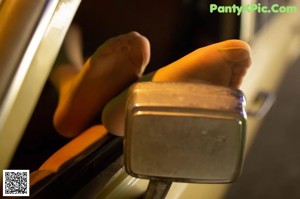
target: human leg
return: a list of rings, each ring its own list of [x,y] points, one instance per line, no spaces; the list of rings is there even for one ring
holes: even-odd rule
[[[248,44],[239,40],[229,40],[201,48],[170,64],[149,75],[142,78],[141,81],[148,80],[155,82],[166,82],[170,81],[183,82],[201,82],[223,86],[237,88],[239,87],[246,72],[251,63],[250,52],[250,48]],[[108,130],[110,132],[117,135],[124,136],[125,109],[125,104],[127,93],[125,91],[108,103],[104,109],[102,115],[102,121]]]
[[[58,81],[57,85],[59,92],[59,100],[57,108],[54,115],[54,124],[58,132],[64,136],[69,137],[73,137],[79,134],[88,127],[97,117],[101,112],[106,103],[118,94],[130,84],[137,80],[142,74],[149,61],[150,53],[150,48],[148,40],[136,32],[133,32],[110,39],[97,49],[95,53],[89,58],[80,71],[78,71],[67,65],[59,67],[52,74],[53,79]]]

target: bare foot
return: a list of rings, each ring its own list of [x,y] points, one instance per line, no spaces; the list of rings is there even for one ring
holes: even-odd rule
[[[150,55],[150,46],[148,40],[136,32],[132,32],[127,34],[116,37],[109,40],[102,45],[97,50],[87,61],[81,70],[76,73],[69,72],[69,77],[61,85],[59,91],[60,96],[58,105],[54,117],[54,124],[58,132],[62,135],[68,137],[74,137],[90,126],[93,121],[101,114],[102,110],[106,103],[139,78],[142,74],[149,61]],[[56,73],[56,77],[63,76],[68,77],[63,72],[67,73],[69,69],[62,66]]]
[[[251,63],[250,52],[250,48],[248,44],[239,40],[229,40],[201,48],[170,64],[160,69],[156,72],[143,78],[145,79],[149,79],[155,82],[165,82],[169,81],[184,82],[201,82],[223,86],[237,88],[239,87],[246,72]],[[102,121],[109,132],[116,135],[123,136],[124,132],[125,113],[126,91],[125,91],[108,103],[102,114]]]

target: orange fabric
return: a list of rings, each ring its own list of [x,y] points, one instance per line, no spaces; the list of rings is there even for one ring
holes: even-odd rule
[[[36,170],[38,171],[35,171],[31,173],[30,174],[30,186],[32,186],[41,180],[54,173],[50,171],[40,170]]]
[[[102,138],[107,134],[107,130],[105,129],[103,125],[95,125],[85,131],[56,152],[38,169],[40,170],[44,170],[53,172],[57,172],[62,165],[77,155],[91,145],[97,141]]]

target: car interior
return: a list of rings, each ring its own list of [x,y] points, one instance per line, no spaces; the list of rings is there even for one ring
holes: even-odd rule
[[[241,87],[247,102],[247,133],[239,139],[245,147],[241,153],[246,155],[255,137],[257,130],[274,102],[276,97],[276,92],[289,62],[300,56],[294,38],[298,39],[299,33],[289,31],[299,24],[299,13],[289,14],[271,14],[245,13],[240,17],[235,14],[211,14],[207,8],[212,1],[199,1],[195,0],[183,1],[166,1],[158,3],[154,1],[130,1],[126,3],[118,1],[54,0],[24,1],[12,0],[0,0],[0,150],[0,169],[30,169],[30,197],[35,198],[116,198],[122,194],[128,198],[142,198],[146,190],[149,181],[128,176],[124,161],[128,154],[124,145],[124,138],[113,135],[105,131],[98,133],[84,133],[74,138],[66,138],[58,134],[53,125],[53,116],[58,100],[58,94],[48,78],[59,54],[66,34],[72,23],[78,23],[83,31],[84,48],[83,53],[86,58],[92,55],[99,45],[111,37],[133,30],[140,32],[149,38],[152,47],[150,63],[145,72],[152,72],[200,47],[228,39],[241,39],[250,43],[252,49],[253,64]],[[172,198],[183,198],[195,193],[204,198],[213,192],[212,198],[222,198],[229,184],[212,187],[210,183],[201,187],[174,182],[167,197]],[[244,1],[229,0],[228,4],[242,5]],[[291,4],[296,5],[295,1],[280,1],[287,5]],[[272,73],[265,84],[265,78],[272,67]],[[89,21],[91,17],[97,17],[96,24]],[[278,28],[284,22],[286,27],[279,32]],[[146,117],[145,124],[149,126],[150,119]],[[238,160],[242,161],[241,155],[237,153]],[[212,118],[206,111],[206,117]],[[131,134],[134,135],[134,127]]]

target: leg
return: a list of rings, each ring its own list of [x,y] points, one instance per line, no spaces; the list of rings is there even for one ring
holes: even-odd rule
[[[193,82],[198,81],[223,86],[238,88],[242,81],[243,77],[251,63],[250,52],[250,47],[244,42],[237,40],[231,40],[211,45],[197,50],[191,53],[175,62],[160,69],[156,72],[143,79],[149,79],[156,82],[176,81],[189,82]],[[108,104],[103,111],[102,118],[104,124],[109,132],[121,136],[124,134],[124,120],[125,112],[126,90],[124,92],[110,102]]]
[[[59,102],[54,117],[54,124],[59,133],[67,137],[74,137],[90,126],[95,119],[101,112],[106,103],[114,97],[129,85],[140,77],[149,61],[150,53],[149,41],[144,37],[135,32],[119,36],[111,39],[98,48],[96,52],[89,58],[79,72],[68,66],[58,67],[51,76],[59,90]]]

